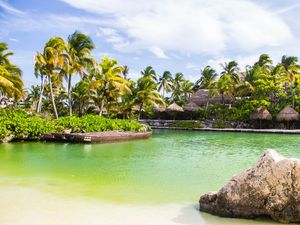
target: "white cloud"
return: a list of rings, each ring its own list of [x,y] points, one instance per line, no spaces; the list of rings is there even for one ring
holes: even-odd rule
[[[15,42],[19,42],[19,40],[14,38],[9,38],[9,40]]]
[[[158,46],[154,46],[150,48],[149,51],[153,53],[157,58],[164,59],[168,59],[168,57],[161,48],[157,47]]]
[[[10,5],[4,0],[0,0],[0,8],[4,9],[7,12],[11,14],[17,15],[21,16],[19,15],[23,15],[25,14],[21,11],[15,8]]]
[[[136,0],[126,1],[126,5],[123,0],[87,0],[83,1],[77,0],[61,0],[75,7],[82,9],[92,13],[103,15],[107,15],[109,27],[122,33],[122,40],[118,37],[110,38],[110,42],[113,43],[115,48],[122,48],[133,50],[147,50],[155,54],[157,57],[164,58],[169,51],[173,51],[188,55],[191,54],[203,54],[218,55],[223,52],[233,50],[253,51],[253,50],[265,47],[281,46],[292,40],[293,36],[289,28],[281,18],[277,15],[249,0],[213,0],[209,1],[203,0],[155,0],[151,1],[145,0]]]

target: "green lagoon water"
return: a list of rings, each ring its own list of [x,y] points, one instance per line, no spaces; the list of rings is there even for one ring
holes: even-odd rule
[[[266,134],[230,133],[214,132],[171,131],[155,130],[152,139],[106,144],[75,144],[53,143],[9,143],[0,145],[0,185],[9,185],[28,186],[59,195],[70,197],[90,197],[114,203],[125,204],[189,203],[197,203],[200,195],[208,191],[217,190],[231,177],[239,172],[252,166],[264,150],[268,148],[274,149],[286,156],[293,157],[300,157],[300,135]]]

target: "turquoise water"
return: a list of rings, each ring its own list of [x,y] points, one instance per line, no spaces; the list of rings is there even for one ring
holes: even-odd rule
[[[185,131],[170,131],[156,130],[151,139],[108,144],[75,144],[53,143],[8,143],[0,145],[0,185],[12,185],[27,186],[40,189],[54,194],[68,197],[79,196],[89,197],[119,204],[125,203],[140,204],[175,203],[197,203],[201,194],[210,191],[218,190],[228,179],[239,172],[248,168],[253,165],[264,150],[271,147],[286,156],[295,157],[300,157],[300,135],[232,133]]]

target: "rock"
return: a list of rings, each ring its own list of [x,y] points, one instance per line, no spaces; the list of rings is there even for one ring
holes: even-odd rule
[[[268,150],[259,159],[255,167],[248,170],[234,177],[218,192],[211,192],[204,195],[200,198],[200,211],[205,212],[224,217],[256,218],[262,216],[269,216],[276,221],[285,223],[296,222],[300,222],[300,160],[296,159],[288,159],[280,155],[276,152],[272,150]]]

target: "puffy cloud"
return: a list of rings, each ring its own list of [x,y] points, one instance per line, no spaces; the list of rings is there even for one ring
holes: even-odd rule
[[[87,0],[83,1],[77,0],[61,0],[75,7],[82,9],[92,13],[103,15],[110,28],[112,27],[123,33],[122,40],[113,34],[107,35],[110,42],[116,47],[137,50],[147,50],[153,53],[158,57],[165,58],[168,51],[175,51],[185,55],[194,54],[202,54],[217,55],[224,51],[233,50],[237,50],[250,51],[264,47],[280,46],[292,40],[293,36],[289,28],[281,18],[276,13],[272,13],[268,10],[251,1],[229,0],[225,1],[221,0],[187,0],[183,1],[177,0],[156,0],[152,1],[144,0],[132,0],[125,3],[121,0]]]

